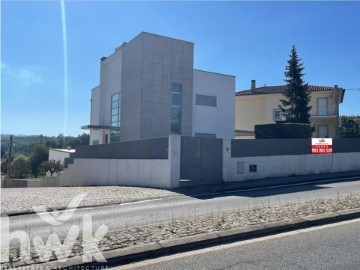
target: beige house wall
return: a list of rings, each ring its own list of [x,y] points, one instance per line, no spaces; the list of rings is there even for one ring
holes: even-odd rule
[[[265,113],[265,96],[247,96],[240,98],[236,97],[235,112],[235,129],[238,130],[253,131],[255,123],[262,123],[266,120],[264,119]]]
[[[243,131],[254,131],[255,125],[275,123],[273,114],[275,109],[279,109],[280,101],[284,96],[281,94],[266,94],[268,95],[240,96],[236,96],[235,119],[235,129]],[[336,115],[336,105],[334,91],[328,91],[326,92],[312,92],[310,104],[312,106],[311,115],[312,115],[311,124],[315,125],[315,129],[319,125],[328,125],[329,137],[335,137]],[[328,98],[328,112],[331,116],[318,116],[317,100],[320,98]],[[247,139],[255,137],[253,136],[236,136],[236,138]],[[312,137],[317,137],[318,135],[316,130]]]

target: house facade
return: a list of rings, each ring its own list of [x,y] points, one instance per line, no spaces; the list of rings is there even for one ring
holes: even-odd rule
[[[254,131],[255,125],[262,124],[269,124],[285,120],[282,115],[279,105],[281,104],[280,99],[284,98],[283,93],[286,89],[286,85],[278,86],[272,86],[256,87],[256,83],[254,79],[251,84],[251,89],[242,91],[236,92],[235,97],[236,101],[235,110],[235,125],[236,133],[235,137],[241,139],[250,139],[255,138]],[[315,126],[316,131],[313,133],[313,137],[317,137],[326,138],[324,137],[334,138],[338,137],[339,121],[339,106],[343,101],[345,90],[337,86],[331,87],[309,85],[309,90],[311,94],[311,98],[310,105],[312,106],[311,113],[311,125]]]
[[[91,109],[90,124],[81,128],[90,130],[90,144],[100,144],[124,141],[163,137],[173,134],[177,134],[185,136],[194,136],[224,138],[234,138],[235,106],[234,98],[235,86],[235,77],[233,76],[193,69],[194,49],[194,43],[143,32],[127,43],[124,43],[115,49],[115,52],[108,57],[101,58],[100,69],[100,84],[91,91]]]

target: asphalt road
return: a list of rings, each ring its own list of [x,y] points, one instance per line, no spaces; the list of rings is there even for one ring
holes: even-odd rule
[[[309,200],[317,198],[327,198],[340,196],[349,194],[351,192],[360,192],[360,182],[360,178],[351,178],[351,180],[336,182],[331,181],[327,182],[323,180],[317,183],[297,184],[292,185],[261,189],[252,189],[245,191],[228,191],[211,194],[204,194],[197,196],[187,196],[179,194],[178,196],[139,202],[78,209],[74,213],[71,218],[62,224],[57,226],[51,225],[42,220],[41,216],[46,216],[46,214],[42,215],[32,214],[27,215],[10,217],[10,231],[19,230],[24,230],[28,232],[33,236],[41,236],[47,239],[48,235],[52,233],[56,233],[61,237],[65,237],[71,225],[81,225],[84,213],[92,216],[93,229],[95,230],[102,224],[108,226],[109,230],[115,230],[135,226],[139,226],[167,221],[174,219],[193,217],[196,215],[208,214],[237,209],[246,209],[263,205],[274,205]]]
[[[332,269],[336,270],[345,269],[360,269],[360,219],[301,230],[245,241],[239,242],[183,253],[168,256],[114,268],[112,269],[138,269],[150,270],[153,269],[162,270],[190,269],[194,270],[199,269],[225,269],[244,269],[248,270],[257,269],[284,269],[288,270],[295,269],[324,269],[328,270]]]

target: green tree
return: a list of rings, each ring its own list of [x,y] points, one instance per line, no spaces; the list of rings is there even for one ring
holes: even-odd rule
[[[7,159],[2,159],[1,162],[1,172],[2,174],[6,174],[7,172]]]
[[[12,177],[21,179],[26,177],[28,175],[29,171],[29,163],[27,158],[23,155],[18,155],[14,160],[11,165],[11,171]]]
[[[90,135],[85,133],[82,134],[77,136],[76,139],[76,146],[78,146],[89,145],[90,137]]]
[[[50,160],[49,161],[45,161],[41,163],[40,167],[42,172],[46,174],[46,172],[50,172],[50,173],[52,177],[54,173],[58,173],[59,172],[63,169],[61,164],[60,161]]]
[[[36,144],[32,150],[30,159],[30,163],[31,171],[36,179],[39,174],[40,170],[40,166],[42,162],[48,160],[49,150],[44,144]]]
[[[360,120],[357,121],[355,116],[342,116],[340,117],[340,121],[339,136],[342,138],[360,138]]]
[[[296,47],[293,45],[288,63],[286,67],[285,74],[286,89],[283,94],[285,98],[280,100],[282,105],[280,107],[283,114],[287,122],[292,123],[301,123],[310,124],[310,114],[311,106],[309,105],[311,97],[308,88],[308,84],[304,83],[303,78],[304,74],[303,72],[304,68],[303,64],[297,54]]]

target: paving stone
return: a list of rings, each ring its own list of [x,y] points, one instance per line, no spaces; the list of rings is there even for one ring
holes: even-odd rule
[[[166,190],[150,188],[130,187],[124,187],[111,186],[107,187],[59,187],[37,188],[6,188],[1,190],[1,213],[5,214],[12,211],[33,211],[33,206],[45,206],[49,209],[65,209],[74,197],[82,193],[86,193],[86,197],[81,201],[80,206],[91,206],[107,204],[112,204],[143,200],[168,196],[176,195],[177,193]]]

